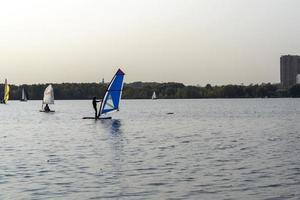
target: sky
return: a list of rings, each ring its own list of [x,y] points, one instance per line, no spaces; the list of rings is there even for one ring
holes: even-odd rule
[[[77,82],[99,82],[103,78],[108,82],[118,68],[122,68],[126,75],[126,82],[142,81],[169,82],[181,82],[188,85],[204,85],[208,83],[213,85],[232,84],[246,84],[268,82],[275,83],[279,82],[279,60],[281,55],[290,54],[300,54],[300,13],[300,0],[46,0],[0,0],[0,82],[7,78],[10,83],[17,84]]]

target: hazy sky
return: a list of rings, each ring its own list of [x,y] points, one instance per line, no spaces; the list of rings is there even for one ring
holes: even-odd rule
[[[0,81],[7,77],[11,83],[79,82],[97,82],[104,78],[108,81],[119,66],[126,72],[126,82],[140,81],[155,81],[160,82],[173,81],[196,85],[213,84],[279,82],[279,59],[281,54],[300,54],[300,0],[294,0],[47,0],[12,0],[6,1],[0,0]]]

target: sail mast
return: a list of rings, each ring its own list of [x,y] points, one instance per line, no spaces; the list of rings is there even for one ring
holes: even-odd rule
[[[6,95],[6,91],[7,79],[5,79],[4,86],[4,91],[3,98],[3,102],[6,103],[5,100]]]

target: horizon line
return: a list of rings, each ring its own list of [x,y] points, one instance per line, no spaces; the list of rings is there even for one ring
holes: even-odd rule
[[[124,85],[128,84],[141,83],[146,83],[160,84],[173,83],[182,84],[185,86],[189,86],[204,87],[208,85],[215,86],[220,86],[233,85],[244,86],[257,85],[270,84],[275,85],[282,84],[279,82],[275,82],[277,83],[271,82],[252,83],[247,84],[241,83],[236,83],[218,84],[214,84],[208,83],[204,85],[198,84],[186,84],[181,82],[171,81],[164,82],[148,81],[134,81],[132,82],[124,82]],[[18,84],[10,83],[8,82],[9,85],[20,87],[20,86],[29,85],[38,85],[57,84],[108,84],[111,82],[103,82],[105,83],[99,82],[48,82],[42,83]],[[4,83],[0,83],[0,85],[4,85]]]

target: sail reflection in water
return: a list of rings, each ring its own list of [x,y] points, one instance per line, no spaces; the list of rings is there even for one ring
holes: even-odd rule
[[[122,124],[121,125],[121,120],[115,119],[110,119],[112,120],[107,120],[101,121],[102,123],[105,127],[105,129],[108,129],[111,134],[114,135],[118,135],[122,134],[121,126]]]

